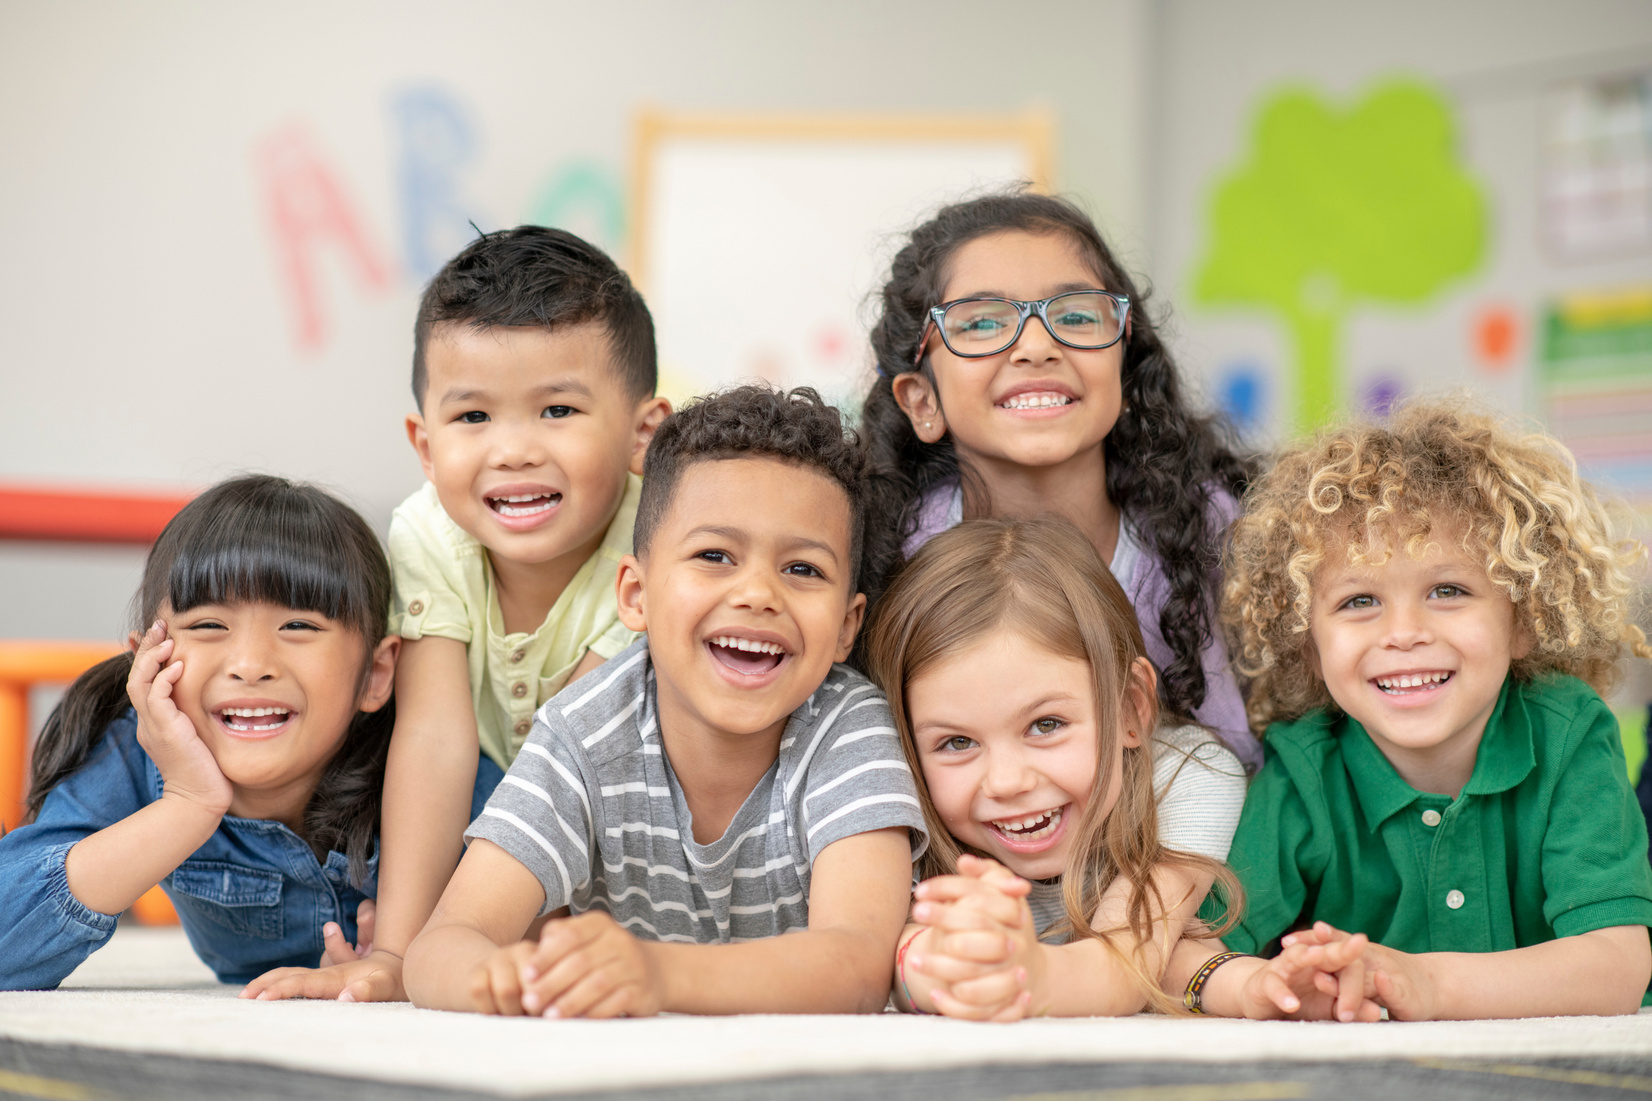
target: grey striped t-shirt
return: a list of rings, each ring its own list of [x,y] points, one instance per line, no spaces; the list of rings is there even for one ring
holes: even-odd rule
[[[534,873],[546,892],[543,914],[568,905],[574,913],[601,908],[637,935],[659,940],[705,943],[758,939],[806,927],[811,863],[830,843],[855,834],[902,825],[912,830],[914,860],[928,844],[915,787],[883,696],[867,679],[842,664],[834,666],[823,684],[790,718],[781,737],[778,760],[756,785],[720,839],[702,846],[694,841],[687,802],[661,746],[654,672],[645,637],[543,705],[523,748],[466,837],[487,839],[503,848]]]

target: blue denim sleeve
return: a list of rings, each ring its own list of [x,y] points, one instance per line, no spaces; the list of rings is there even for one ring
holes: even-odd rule
[[[113,934],[118,917],[90,910],[75,897],[67,885],[66,856],[77,841],[129,816],[151,801],[148,791],[147,758],[135,740],[135,717],[130,712],[109,727],[87,762],[50,792],[36,821],[0,836],[0,989],[52,989]]]

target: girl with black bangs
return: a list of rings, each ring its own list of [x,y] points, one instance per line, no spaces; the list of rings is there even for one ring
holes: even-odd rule
[[[1014,190],[948,205],[913,231],[894,259],[872,335],[878,376],[865,400],[859,427],[873,459],[873,488],[866,525],[865,590],[874,604],[896,568],[931,537],[967,519],[1059,516],[1079,527],[1123,586],[1138,614],[1164,706],[1209,728],[1252,770],[1262,761],[1215,623],[1221,542],[1251,471],[1224,440],[1220,420],[1193,413],[1140,293],[1083,211],[1061,198]]]
[[[170,895],[192,946],[223,982],[246,982],[274,967],[338,962],[364,954],[371,939],[382,775],[393,722],[392,679],[399,640],[386,634],[391,574],[377,539],[359,514],[319,489],[264,475],[221,482],[190,503],[168,524],[148,556],[127,653],[100,663],[77,680],[48,719],[34,752],[25,824],[0,839],[0,989],[52,988],[112,935],[119,914],[157,883]],[[499,776],[479,776],[482,801]]]

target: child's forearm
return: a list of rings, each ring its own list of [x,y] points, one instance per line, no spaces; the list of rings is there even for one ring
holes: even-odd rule
[[[397,719],[388,755],[382,813],[376,948],[401,956],[424,926],[461,856],[479,757],[478,738],[465,646],[451,639],[430,637],[406,643],[397,664]]]
[[[662,1011],[701,1014],[768,1013],[873,1013],[883,1009],[889,997],[893,946],[886,938],[848,929],[813,929],[738,944],[704,945],[646,942],[645,949],[654,956],[663,981]]]
[[[403,981],[409,999],[419,1007],[459,1011],[473,1011],[478,1008],[475,986],[481,968],[497,948],[493,940],[472,926],[450,924],[432,928],[419,935],[407,949]]]
[[[1407,957],[1376,945],[1367,950],[1368,966],[1400,972],[1407,966],[1415,967],[1422,978],[1422,1015],[1436,1019],[1506,1018],[1536,1016],[1615,1015],[1637,1012],[1652,972],[1652,949],[1644,926],[1618,926],[1571,936],[1524,948],[1492,953],[1423,953]]]
[[[212,836],[222,819],[223,812],[177,796],[165,795],[160,799],[144,807],[124,819],[80,840],[67,852],[65,871],[70,892],[90,910],[111,915],[119,914],[168,875]]]

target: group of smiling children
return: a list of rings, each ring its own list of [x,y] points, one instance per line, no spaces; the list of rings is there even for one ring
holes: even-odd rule
[[[1632,555],[1559,444],[1457,403],[1411,404],[1383,423],[1335,427],[1257,470],[1189,407],[1140,295],[1083,213],[1062,200],[1018,191],[957,203],[918,228],[895,258],[872,335],[878,374],[853,431],[811,391],[740,386],[673,411],[656,395],[653,327],[645,303],[608,256],[565,232],[529,227],[480,237],[437,274],[419,305],[408,434],[429,482],[394,513],[387,557],[360,516],[317,488],[259,475],[219,483],[178,513],[148,555],[129,652],[93,668],[70,689],[35,746],[26,824],[0,839],[0,988],[52,988],[110,936],[123,909],[159,882],[201,958],[250,998],[321,997],[552,1017],[898,1009],[982,1020],[1160,1011],[1357,1020],[1634,1012],[1652,976],[1652,869],[1615,722],[1599,696],[1624,653],[1652,656],[1630,616]]]

